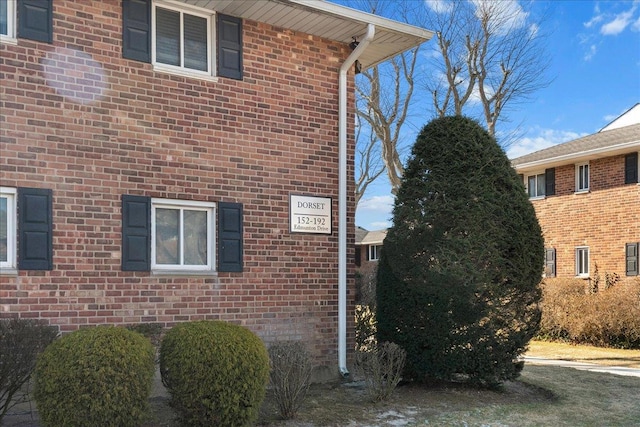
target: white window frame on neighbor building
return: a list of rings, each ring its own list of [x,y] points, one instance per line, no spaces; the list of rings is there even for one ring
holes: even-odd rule
[[[588,192],[590,188],[590,169],[589,162],[583,162],[575,165],[576,175],[576,179],[575,183],[576,193]]]
[[[379,260],[380,252],[381,248],[382,250],[382,245],[369,245],[369,256],[368,260],[371,261],[377,261]]]
[[[589,277],[589,247],[585,246],[580,246],[575,248],[575,258],[576,272],[576,276],[581,277]]]
[[[5,32],[0,33],[0,42],[5,43],[16,44],[16,8],[17,0],[0,0],[0,3],[6,5],[6,12],[3,8],[2,12],[2,16],[0,16],[0,22],[6,22],[7,27]]]
[[[17,235],[16,194],[17,194],[16,188],[0,187],[0,199],[2,200],[2,204],[6,204],[6,225],[0,222],[0,227],[4,228],[0,232],[0,236],[6,233],[6,259],[0,259],[0,268],[8,270],[16,270],[17,260],[17,247],[16,249]]]
[[[215,15],[209,10],[191,6],[187,7],[183,4],[169,1],[153,1],[152,10],[152,61],[154,69],[187,76],[207,77],[211,77],[215,76],[215,41],[214,37],[215,31]],[[179,66],[161,62],[158,58],[157,42],[158,42],[156,21],[159,9],[179,14],[180,25],[179,34]],[[202,70],[185,66],[185,27],[184,25],[185,15],[206,20],[206,39],[207,45],[206,49],[207,57],[206,64],[208,69]]]
[[[214,271],[215,261],[215,209],[216,207],[215,203],[205,202],[187,201],[168,199],[157,199],[153,198],[151,202],[151,271],[168,271],[209,272]],[[164,263],[158,262],[157,243],[158,245],[157,220],[158,209],[162,209],[177,210],[179,219],[178,246],[178,257],[179,259],[177,263]],[[206,261],[202,264],[188,264],[185,260],[185,238],[184,215],[185,211],[200,212],[206,213]]]
[[[527,191],[530,199],[540,199],[545,197],[545,190],[546,178],[545,171],[541,171],[526,176]],[[533,188],[531,186],[533,180]],[[541,183],[542,187],[539,187]],[[540,179],[542,181],[540,184]]]

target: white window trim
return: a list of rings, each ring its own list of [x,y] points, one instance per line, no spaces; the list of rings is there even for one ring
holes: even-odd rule
[[[17,0],[7,0],[7,35],[0,34],[0,42],[4,44],[10,44],[14,45],[17,44],[17,11],[16,13],[17,5]]]
[[[590,191],[591,173],[591,168],[589,162],[584,162],[575,164],[575,194],[583,193],[587,193]],[[587,188],[579,188],[580,176],[580,166],[588,166]]]
[[[546,179],[546,175],[544,170],[540,171],[538,171],[530,173],[527,175],[525,175],[525,187],[530,200],[535,200],[544,199],[546,198],[546,194],[531,196],[529,194],[529,177],[542,175],[545,176],[545,181]],[[546,189],[545,187],[545,191],[546,193]],[[537,177],[536,180],[537,182]],[[546,186],[546,181],[545,184]]]
[[[152,38],[151,54],[154,71],[165,72],[186,77],[193,77],[208,80],[217,81],[216,70],[216,62],[215,18],[215,14],[210,10],[193,6],[186,6],[182,3],[164,0],[156,0],[152,2],[151,16]],[[207,19],[207,39],[209,46],[208,53],[209,57],[208,66],[209,70],[205,71],[197,70],[156,62],[156,7],[164,8],[201,17]],[[181,52],[184,53],[184,39],[181,34]]]
[[[589,277],[589,273],[590,253],[588,246],[579,246],[575,248],[575,269],[576,277],[580,277],[582,278]],[[587,272],[579,272],[579,253],[584,252],[582,251],[586,251],[586,266]]]
[[[14,188],[4,187],[0,187],[0,196],[7,199],[7,262],[0,261],[0,268],[3,274],[15,274],[17,269],[17,211],[16,198],[17,190]]]
[[[215,251],[216,245],[216,204],[209,202],[187,201],[182,200],[153,198],[151,201],[151,272],[196,272],[207,273],[215,271],[215,265],[216,255]],[[207,240],[208,244],[207,257],[207,265],[196,265],[156,264],[156,214],[155,212],[157,208],[167,208],[171,209],[184,208],[195,210],[207,211]]]
[[[369,245],[368,250],[368,261],[372,261],[374,262],[379,260],[380,254],[380,250],[375,248],[381,248],[382,245],[378,245],[376,244],[374,245]],[[375,258],[373,257],[373,253],[375,250]]]

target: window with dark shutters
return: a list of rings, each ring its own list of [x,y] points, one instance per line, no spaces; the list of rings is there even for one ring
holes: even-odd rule
[[[627,243],[625,251],[626,257],[626,276],[635,276],[639,275],[639,261],[640,243]]]
[[[243,271],[243,213],[242,204],[225,202],[220,202],[218,205],[218,271],[225,272],[239,272]]]
[[[140,196],[122,195],[122,271],[150,271],[150,241],[151,225],[150,221],[151,209],[151,199],[148,197]]]
[[[638,174],[638,153],[637,152],[633,153],[625,155],[625,184],[635,183],[639,183]]]
[[[242,80],[242,70],[243,66],[242,59],[242,19],[219,14],[217,16],[217,43],[218,67],[217,72],[219,76]]]
[[[52,189],[18,188],[18,244],[19,248],[18,255],[18,268],[22,270],[52,270],[53,266],[52,234],[53,230],[52,197]]]
[[[53,0],[18,0],[18,37],[28,39],[49,43],[53,41]]]
[[[123,49],[122,54],[124,58],[147,62],[151,62],[151,0],[122,0],[123,22]]]

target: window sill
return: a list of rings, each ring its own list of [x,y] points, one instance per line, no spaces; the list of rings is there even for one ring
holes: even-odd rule
[[[533,201],[536,200],[542,200],[546,199],[546,196],[542,195],[544,196],[541,196],[529,197],[529,200]]]
[[[584,190],[575,191],[574,194],[576,195],[589,194],[590,192],[590,190],[588,189]]]
[[[210,277],[217,277],[217,271],[211,270],[194,271],[192,270],[152,270],[151,273],[152,276],[190,276],[205,277],[203,276]]]
[[[218,81],[218,77],[205,73],[195,71],[191,71],[187,69],[183,69],[178,67],[173,67],[161,64],[155,63],[153,65],[153,69],[155,72],[159,72],[186,77],[187,77],[216,82]]]
[[[2,45],[17,45],[17,38],[15,38],[8,36],[4,35],[0,35],[0,41]]]
[[[18,276],[18,270],[14,268],[8,268],[2,267],[4,268],[0,268],[0,276]]]

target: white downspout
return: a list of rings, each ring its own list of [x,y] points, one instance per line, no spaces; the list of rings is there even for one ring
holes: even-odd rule
[[[370,43],[376,33],[374,24],[368,24],[366,35],[341,66],[339,77],[339,220],[338,237],[339,241],[338,286],[339,295],[338,316],[338,346],[339,368],[340,373],[344,378],[349,376],[346,360],[347,350],[346,346],[347,324],[347,205],[347,86],[347,73],[351,67]]]

